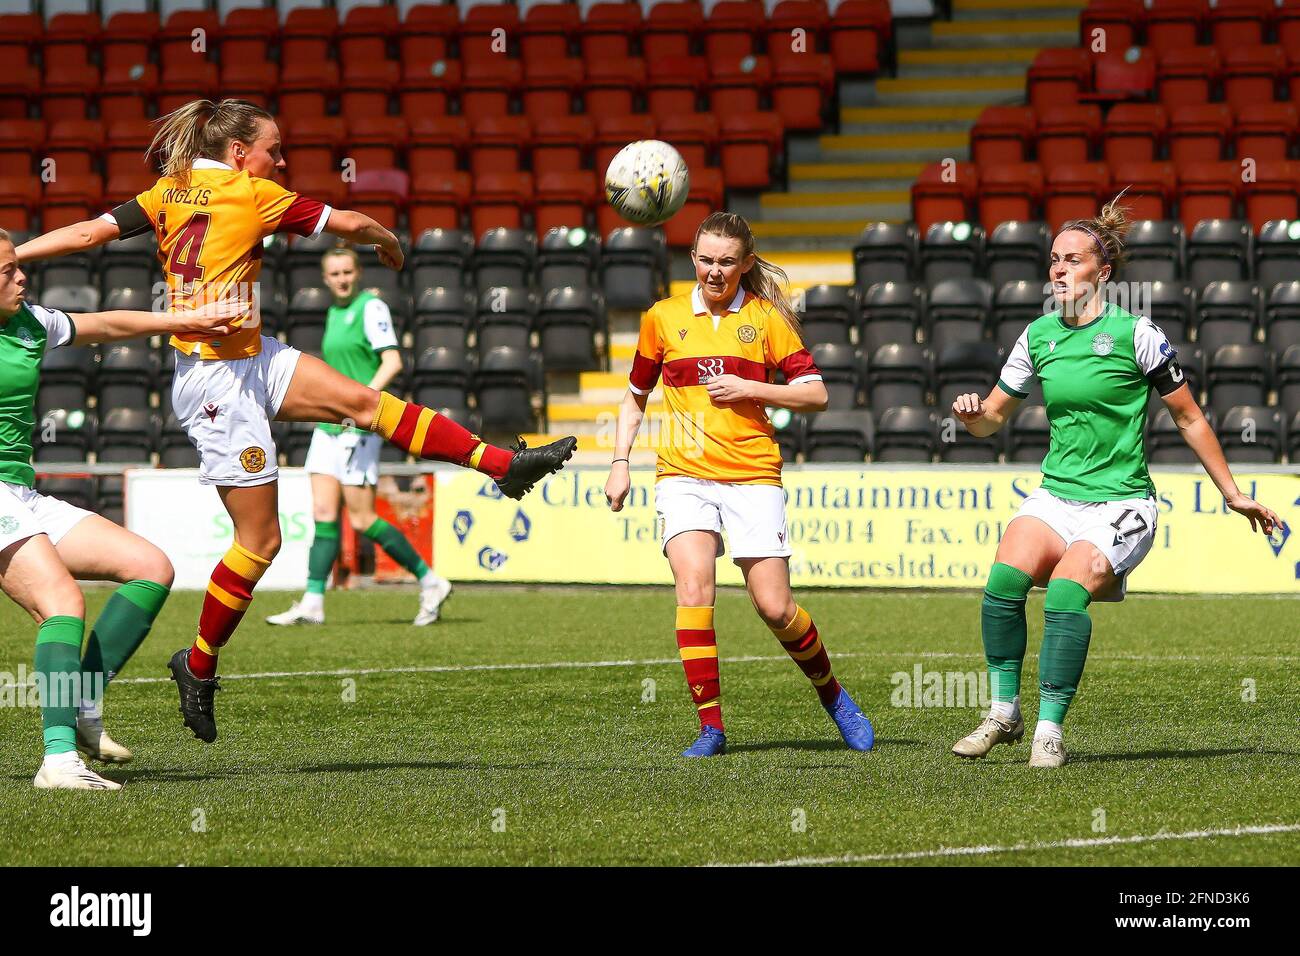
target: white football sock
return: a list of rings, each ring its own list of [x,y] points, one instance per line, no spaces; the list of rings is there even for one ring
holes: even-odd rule
[[[44,756],[44,762],[53,766],[61,767],[67,769],[77,766],[81,762],[79,754],[75,750],[59,754]]]
[[[991,715],[1010,721],[1014,721],[1020,717],[1020,698],[1017,694],[1011,702],[1004,702],[994,701],[991,706]]]
[[[301,608],[305,611],[312,613],[323,613],[324,599],[324,595],[311,592],[305,592],[299,603]]]
[[[418,584],[421,589],[427,589],[441,584],[441,578],[431,569],[418,579]]]
[[[1050,738],[1059,742],[1063,740],[1063,732],[1060,724],[1045,720],[1040,719],[1037,724],[1034,735],[1034,739],[1046,738]]]

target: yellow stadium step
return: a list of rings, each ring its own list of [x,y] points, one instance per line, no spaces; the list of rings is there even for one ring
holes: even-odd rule
[[[997,75],[987,76],[977,75],[895,78],[883,78],[876,81],[876,90],[879,95],[902,94],[962,94],[974,92],[1003,93],[1023,90],[1025,80],[1022,71],[1010,76]]]
[[[1041,19],[981,19],[945,21],[936,21],[931,24],[931,34],[937,38],[957,37],[970,38],[981,38],[993,35],[1041,35],[1059,33],[1076,33],[1078,26],[1076,18],[1045,18]]]
[[[1088,0],[952,0],[953,13],[995,10],[1082,9],[1087,6]]]
[[[623,361],[630,362],[634,359],[636,352],[636,347],[635,343],[622,343],[616,342],[611,344],[609,349],[611,361]]]
[[[750,225],[756,237],[763,238],[830,236],[857,238],[870,220],[841,220],[755,222]],[[879,220],[883,221],[900,221],[898,220]]]
[[[584,391],[596,389],[626,389],[627,381],[626,374],[614,372],[590,371],[579,373],[579,379],[580,389]],[[635,351],[634,345],[631,351]]]
[[[1009,47],[901,50],[898,54],[899,67],[948,66],[968,66],[1004,63],[1008,65],[1032,62],[1040,48],[1035,47]],[[949,107],[948,109],[961,109],[964,107]],[[964,109],[978,109],[973,106]]]
[[[886,203],[910,203],[910,190],[881,190],[859,191],[846,190],[841,192],[825,193],[804,192],[796,193],[763,193],[760,197],[760,205],[765,208],[777,208],[782,209],[853,204]]]
[[[548,405],[547,413],[549,421],[553,424],[565,422],[584,423],[593,423],[605,416],[611,419],[617,418],[618,407],[617,403],[586,403],[554,402]],[[647,405],[646,414],[662,414],[665,408],[662,404]]]
[[[926,164],[920,163],[828,163],[826,164],[792,164],[789,168],[789,178],[793,181],[854,180],[858,181],[877,179],[915,180]]]
[[[957,105],[928,107],[921,113],[914,107],[845,107],[841,109],[841,120],[842,124],[859,123],[902,123],[928,121],[939,122],[950,122],[975,121],[984,107],[976,106]],[[907,51],[912,52],[964,52],[962,51]],[[908,165],[906,164],[880,164],[884,165]],[[900,63],[904,54],[900,52]]]

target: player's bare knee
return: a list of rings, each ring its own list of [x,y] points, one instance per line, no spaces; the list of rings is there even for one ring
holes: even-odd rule
[[[85,619],[84,596],[74,580],[69,575],[61,579],[42,587],[42,593],[36,598],[33,616],[42,621],[57,616],[67,616]]]
[[[704,607],[711,606],[714,601],[714,587],[702,581],[683,580],[678,582],[677,588],[679,604],[689,607]]]
[[[356,428],[368,429],[375,418],[378,408],[381,392],[365,386],[359,386],[348,395],[346,416],[351,419]]]
[[[170,588],[174,580],[174,567],[163,551],[152,546],[141,550],[130,563],[127,573],[127,580],[144,580],[154,582]]]
[[[377,514],[374,512],[361,512],[349,511],[349,519],[352,529],[358,533],[362,533],[377,521]]]
[[[753,602],[757,612],[762,620],[771,628],[783,628],[793,619],[795,612],[788,597],[764,597],[755,596]]]

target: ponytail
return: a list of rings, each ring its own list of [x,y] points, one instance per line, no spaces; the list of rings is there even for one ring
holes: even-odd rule
[[[227,99],[218,102],[202,99],[190,102],[158,120],[158,128],[146,153],[146,160],[160,162],[163,176],[175,179],[183,186],[189,185],[191,167],[198,158],[224,161],[230,142],[234,140],[249,142],[256,138],[258,121],[273,120],[271,114],[257,105],[243,100]]]

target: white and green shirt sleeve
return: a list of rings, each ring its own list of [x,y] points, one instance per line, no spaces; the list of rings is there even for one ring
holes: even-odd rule
[[[46,308],[36,305],[29,306],[34,317],[46,329],[45,351],[70,344],[76,336],[75,324],[70,315],[62,311]]]
[[[999,377],[998,385],[1004,392],[1018,399],[1026,398],[1036,374],[1029,350],[1028,326],[1018,338],[1010,353]]]
[[[363,326],[366,337],[375,353],[379,353],[399,346],[393,326],[390,309],[381,299],[373,298],[366,303],[363,316]]]
[[[16,314],[0,327],[0,481],[31,487],[34,481],[34,471],[31,465],[36,402],[42,358],[47,350],[71,343],[76,335],[75,324],[66,312],[23,303]]]

